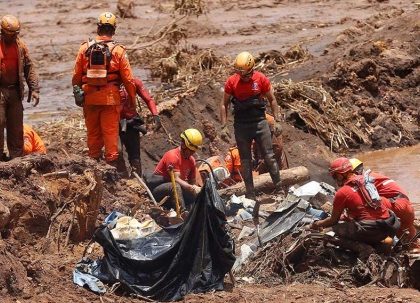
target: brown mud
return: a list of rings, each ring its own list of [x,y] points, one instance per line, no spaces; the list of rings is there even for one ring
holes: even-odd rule
[[[204,14],[200,14],[201,6],[186,17],[182,11],[174,12],[173,1],[157,1],[135,0],[134,18],[119,20],[116,39],[127,46],[134,72],[153,90],[166,130],[155,131],[149,126],[149,133],[143,138],[142,155],[145,169],[151,169],[163,153],[177,143],[179,132],[186,127],[196,127],[206,134],[205,146],[197,157],[203,158],[225,152],[234,141],[226,142],[216,135],[220,129],[218,108],[224,81],[231,72],[230,63],[237,52],[248,49],[258,57],[258,68],[270,76],[274,83],[291,80],[288,85],[276,86],[276,92],[285,120],[283,124],[285,147],[291,166],[303,165],[309,168],[312,179],[332,182],[324,171],[335,152],[346,153],[395,146],[413,145],[419,142],[419,31],[418,11],[413,1],[332,1],[269,0],[255,1],[202,1]],[[17,15],[23,23],[21,33],[29,48],[39,72],[41,85],[41,103],[37,109],[24,104],[26,120],[35,124],[50,151],[47,156],[18,159],[1,165],[0,172],[0,283],[1,302],[136,302],[140,300],[117,294],[107,294],[102,298],[72,284],[72,269],[83,253],[86,242],[77,238],[79,226],[72,223],[72,205],[81,190],[90,185],[86,173],[97,170],[104,173],[104,191],[98,223],[113,209],[127,213],[138,204],[140,217],[150,205],[145,193],[134,180],[120,178],[112,167],[88,159],[83,119],[79,109],[73,104],[70,81],[75,55],[81,42],[95,35],[95,17],[104,10],[116,11],[117,1],[31,0],[17,0],[11,5],[0,1],[0,14],[10,13]],[[411,289],[381,288],[370,286],[360,288],[328,287],[316,278],[306,280],[305,284],[293,283],[286,285],[237,283],[234,288],[227,282],[227,291],[186,296],[185,302],[321,302],[379,302],[420,302],[418,291]],[[68,177],[49,178],[42,174],[65,170]],[[305,94],[305,84],[315,88],[311,95]],[[147,109],[143,107],[142,114],[150,122]],[[100,248],[96,247],[93,252],[100,255]]]

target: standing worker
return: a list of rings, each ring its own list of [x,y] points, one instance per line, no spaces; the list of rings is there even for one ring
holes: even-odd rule
[[[102,154],[102,148],[105,147],[105,160],[109,165],[117,166],[118,154],[118,143],[121,99],[119,89],[121,82],[127,91],[130,107],[135,108],[135,88],[132,71],[130,66],[124,46],[116,42],[112,39],[116,29],[116,18],[111,12],[105,12],[100,15],[98,19],[96,39],[90,39],[82,44],[77,55],[72,81],[74,89],[79,95],[75,94],[76,104],[83,107],[84,114],[87,131],[87,142],[90,157],[99,160]],[[84,96],[84,100],[80,100],[80,95]]]
[[[146,181],[154,196],[157,201],[161,201],[167,195],[170,199],[163,205],[169,208],[175,206],[175,202],[173,188],[171,181],[171,171],[173,171],[175,179],[177,192],[181,210],[184,210],[194,202],[195,197],[201,189],[196,183],[196,162],[193,156],[196,151],[201,147],[203,140],[201,133],[196,129],[191,128],[182,132],[180,136],[182,140],[180,146],[170,150],[165,153],[157,165],[154,172],[145,176]]]
[[[18,19],[11,15],[6,15],[1,20],[0,55],[0,155],[4,154],[4,129],[6,126],[7,134],[7,145],[10,158],[18,157],[23,155],[23,109],[22,102],[24,95],[24,82],[26,82],[29,89],[28,98],[28,102],[33,101],[33,106],[37,106],[39,102],[39,89],[38,78],[29,55],[28,49],[24,42],[18,37],[20,30],[20,23]]]
[[[274,156],[270,129],[265,116],[266,100],[270,104],[275,122],[274,123],[274,129],[277,134],[281,134],[281,127],[279,117],[279,110],[270,81],[266,76],[259,72],[254,70],[255,61],[252,55],[248,52],[241,52],[236,58],[234,63],[235,73],[226,80],[224,91],[224,96],[220,104],[220,114],[222,126],[222,130],[221,137],[228,137],[227,120],[228,111],[231,103],[233,103],[234,127],[235,138],[239,151],[241,162],[242,177],[246,187],[246,197],[251,199],[256,200],[255,192],[252,173],[252,158],[251,149],[252,141],[255,140],[261,152],[273,182],[278,191],[282,191],[279,169],[279,167]],[[258,211],[258,202],[254,210],[254,219]]]
[[[120,88],[121,104],[121,124],[126,126],[120,128],[120,136],[122,144],[125,146],[128,156],[129,162],[133,169],[140,175],[142,168],[140,158],[140,138],[139,136],[140,128],[143,123],[142,119],[137,112],[135,107],[131,107],[127,92],[122,84]],[[134,78],[135,88],[136,86],[136,92],[146,104],[153,116],[156,129],[161,127],[160,117],[158,115],[155,101],[153,99],[139,78]]]

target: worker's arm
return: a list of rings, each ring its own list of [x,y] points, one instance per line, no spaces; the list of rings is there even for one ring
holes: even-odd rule
[[[317,221],[312,224],[312,228],[330,227],[338,223],[342,213],[344,212],[345,206],[345,202],[347,198],[343,192],[338,191],[334,197],[332,213],[331,216],[323,220]]]
[[[148,91],[144,86],[142,81],[140,79],[136,78],[134,78],[134,82],[136,87],[136,92],[142,99],[146,104],[151,113],[155,116],[158,115],[158,114],[155,101],[154,100],[151,96]]]
[[[136,87],[135,85],[131,67],[125,50],[122,46],[118,45],[120,46],[115,47],[118,48],[119,64],[119,68],[121,79],[123,83],[128,95],[128,99],[129,103],[132,108],[136,108]]]
[[[276,122],[279,122],[280,120],[279,106],[278,105],[275,97],[273,88],[271,86],[269,91],[262,96],[266,98],[267,98],[268,101],[272,110],[272,114]]]
[[[180,185],[182,189],[187,190],[185,191],[195,192],[195,187],[194,189],[195,182],[195,178],[194,176],[194,180],[189,181],[193,184],[191,184],[186,181],[182,180],[180,176],[180,172],[176,171],[174,171],[175,181]]]
[[[83,65],[83,59],[85,50],[85,46],[83,45],[82,45],[79,50],[78,55],[77,55],[75,64],[72,79],[72,85],[78,85],[80,88],[82,85]]]
[[[230,94],[224,93],[224,95],[221,101],[220,106],[220,119],[222,127],[222,128],[226,126],[227,120],[228,111],[230,104],[230,100],[231,96]]]
[[[23,42],[19,40],[19,44],[21,47],[23,52],[23,56],[24,66],[23,65],[24,76],[30,91],[33,93],[38,93],[39,95],[39,82],[37,73],[36,73],[34,65],[29,55],[29,51],[27,47]]]

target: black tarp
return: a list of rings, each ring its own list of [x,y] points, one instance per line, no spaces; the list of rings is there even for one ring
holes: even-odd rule
[[[226,221],[223,202],[217,192],[213,180],[208,180],[197,198],[188,218],[183,225],[176,229],[159,231],[144,238],[133,240],[115,240],[107,226],[100,227],[94,234],[94,240],[104,248],[104,257],[98,261],[98,266],[91,263],[90,272],[105,283],[112,283],[119,282],[132,292],[155,300],[166,301],[179,300],[189,293],[206,292],[212,290],[222,290],[224,277],[233,266],[235,259],[233,248],[233,242],[226,230]]]

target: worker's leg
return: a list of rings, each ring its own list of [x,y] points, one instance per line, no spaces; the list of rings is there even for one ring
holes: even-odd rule
[[[397,237],[401,237],[405,231],[409,231],[408,237],[405,238],[405,242],[413,238],[416,234],[416,230],[414,226],[415,214],[414,209],[411,203],[408,199],[404,198],[398,198],[392,205],[392,209],[401,222],[401,226],[397,232]]]
[[[279,167],[276,160],[274,156],[271,134],[267,120],[263,120],[257,123],[257,130],[256,143],[264,158],[264,160],[276,189],[281,189],[281,183],[280,176]]]
[[[104,144],[101,132],[100,116],[101,106],[95,105],[85,105],[83,109],[84,113],[85,122],[87,130],[87,144],[89,151],[88,153],[91,158],[98,159],[101,157],[102,149]]]
[[[158,203],[166,196],[169,196],[168,200],[164,203],[163,207],[164,207],[168,209],[172,208],[176,211],[176,202],[173,190],[172,184],[171,182],[167,182],[160,185],[159,185],[152,190],[152,193],[154,197]],[[179,184],[176,183],[176,187],[177,193],[179,200],[181,212],[185,209],[185,204],[184,202],[182,189]]]
[[[6,126],[6,97],[3,93],[3,89],[0,89],[0,162],[2,158],[4,151],[4,130]]]
[[[17,89],[9,89],[7,92],[6,121],[7,135],[7,144],[9,152],[10,158],[13,158],[23,156],[23,106],[19,96],[19,93]]]
[[[119,156],[118,147],[119,129],[120,111],[119,106],[115,105],[107,105],[102,108],[100,116],[100,124],[102,135],[103,140],[105,148],[105,159],[107,163],[112,163],[118,160],[118,154]]]
[[[362,242],[373,245],[379,244],[383,240],[388,236],[388,232],[378,225],[376,221],[367,221],[359,222],[352,221],[348,222],[342,223],[333,226],[333,230],[338,237],[352,240]]]
[[[253,182],[252,169],[252,164],[251,147],[252,141],[256,134],[256,123],[246,125],[238,124],[234,124],[234,130],[236,142],[238,149],[241,161],[241,172],[243,180],[245,184],[246,190],[246,197],[255,200],[255,191]]]
[[[140,174],[142,170],[140,158],[140,140],[139,131],[136,129],[129,126],[127,126],[127,131],[126,129],[125,137],[126,141],[124,143],[128,156],[128,157],[130,164],[137,173]]]

